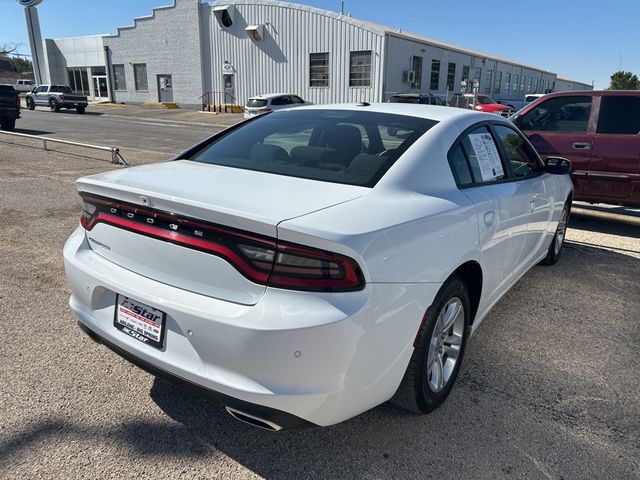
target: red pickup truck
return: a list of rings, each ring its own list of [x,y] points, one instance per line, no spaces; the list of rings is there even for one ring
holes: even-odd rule
[[[527,106],[510,118],[529,139],[542,157],[559,156],[571,159],[574,169],[572,177],[575,186],[574,199],[595,203],[605,203],[636,207],[640,207],[640,91],[583,91],[561,92],[546,95]]]

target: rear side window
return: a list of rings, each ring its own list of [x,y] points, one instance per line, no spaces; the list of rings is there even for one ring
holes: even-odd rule
[[[459,186],[492,182],[505,177],[505,172],[496,143],[488,129],[482,126],[464,135],[459,142],[449,153],[449,162],[457,182]]]
[[[587,131],[592,107],[592,97],[588,96],[571,96],[567,97],[559,97],[551,98],[543,102],[522,116],[521,125],[521,130],[530,131],[538,131],[583,133]]]
[[[294,110],[270,113],[233,129],[192,155],[189,159],[198,162],[269,173],[337,183],[373,187],[393,164],[416,140],[438,122],[431,120],[408,116],[362,111],[334,110]]]
[[[265,107],[267,104],[267,100],[261,99],[249,99],[247,102],[246,106],[249,107],[254,108],[258,108]]]
[[[597,129],[597,133],[608,134],[612,134],[635,135],[640,133],[640,96],[603,96],[601,100],[601,105]]]

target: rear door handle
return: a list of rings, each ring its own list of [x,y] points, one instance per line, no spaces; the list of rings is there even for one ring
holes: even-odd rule
[[[587,142],[576,142],[572,144],[573,149],[582,150],[589,150],[591,145]]]

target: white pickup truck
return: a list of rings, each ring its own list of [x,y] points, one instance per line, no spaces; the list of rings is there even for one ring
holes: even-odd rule
[[[26,105],[29,110],[34,110],[36,106],[48,106],[52,111],[57,112],[63,108],[74,109],[80,114],[84,113],[88,103],[87,97],[84,95],[74,94],[70,87],[65,85],[53,85],[45,84],[39,86],[26,95]]]
[[[30,92],[35,87],[35,83],[33,80],[25,79],[18,79],[15,85],[13,85],[15,89],[16,90],[21,93]]]

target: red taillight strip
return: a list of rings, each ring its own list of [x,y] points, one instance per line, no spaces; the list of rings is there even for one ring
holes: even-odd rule
[[[88,194],[82,193],[80,196],[88,202],[144,215],[166,221],[179,223],[184,226],[193,227],[204,230],[238,238],[248,241],[264,244],[275,249],[275,242],[269,238],[265,238],[230,228],[219,228],[213,225],[203,223],[187,218],[178,215],[131,205],[124,203],[103,198]]]
[[[261,272],[254,269],[244,259],[231,249],[223,245],[216,243],[182,234],[177,232],[169,231],[149,225],[139,223],[109,214],[101,212],[92,219],[84,228],[89,231],[98,223],[104,223],[158,239],[170,242],[179,245],[203,251],[223,258],[242,271],[242,273],[252,280],[261,283],[266,283],[269,277],[268,273]]]
[[[229,228],[203,223],[174,214],[150,209],[84,193],[81,193],[82,198],[91,204],[100,205],[173,223],[214,233],[235,243],[248,243],[272,250],[276,256],[281,253],[311,258],[338,264],[344,273],[343,278],[318,278],[286,275],[277,271],[287,267],[278,264],[276,259],[269,271],[258,269],[244,258],[240,252],[223,244],[169,230],[148,224],[138,222],[102,211],[97,212],[88,220],[83,214],[80,225],[88,231],[92,230],[97,223],[103,223],[178,245],[212,254],[225,259],[251,281],[277,287],[304,290],[331,291],[352,291],[364,288],[365,282],[359,267],[355,261],[345,256],[295,244],[280,241]]]
[[[351,259],[335,254],[328,254],[298,246],[284,244],[278,241],[278,252],[311,257],[315,259],[320,259],[339,264],[345,274],[343,279],[314,279],[284,276],[278,274],[278,269],[280,267],[276,264],[268,281],[278,286],[293,288],[304,288],[309,286],[310,284],[317,288],[344,289],[352,288],[356,285],[362,283],[361,277],[358,273],[358,268]]]

